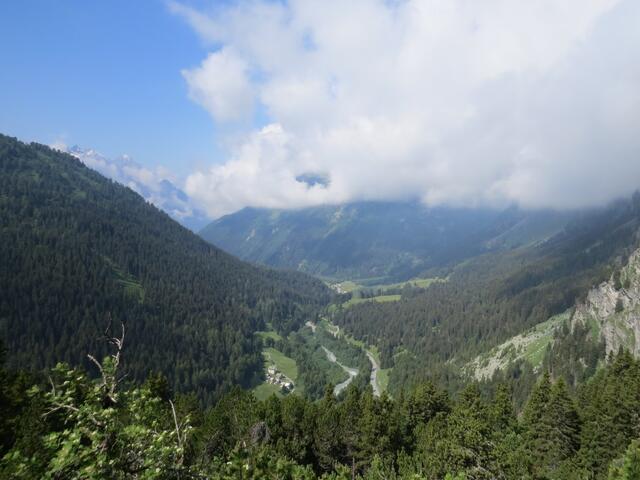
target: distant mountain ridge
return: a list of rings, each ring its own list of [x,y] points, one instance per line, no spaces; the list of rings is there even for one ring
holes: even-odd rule
[[[512,248],[519,245],[540,242],[557,233],[578,214],[573,212],[538,211],[532,212],[511,208],[504,210],[480,209],[429,208],[417,202],[360,202],[336,206],[324,206],[293,210],[275,210],[248,208],[216,220],[200,231],[200,235],[206,240],[246,260],[273,266],[291,268],[321,276],[338,279],[356,279],[377,281],[402,280],[422,273],[431,268],[445,266],[488,251]]]
[[[207,225],[210,221],[206,214],[194,205],[188,195],[165,176],[156,171],[152,171],[138,164],[126,154],[112,159],[106,157],[92,149],[84,149],[76,145],[66,149],[66,152],[76,157],[89,167],[110,178],[134,190],[147,200],[166,212],[173,218],[191,230],[196,231]]]

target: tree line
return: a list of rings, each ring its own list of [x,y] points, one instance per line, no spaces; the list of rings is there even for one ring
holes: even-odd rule
[[[45,375],[0,368],[0,475],[4,478],[130,478],[187,479],[194,478],[251,479],[545,479],[635,479],[640,471],[640,363],[624,350],[617,354],[573,395],[563,380],[544,373],[519,412],[514,406],[510,384],[502,383],[490,397],[483,395],[478,385],[470,383],[455,397],[428,381],[393,399],[385,394],[376,399],[369,388],[350,387],[337,399],[329,385],[323,398],[315,403],[297,395],[257,401],[250,391],[234,388],[209,409],[200,408],[195,394],[175,394],[163,374],[151,374],[141,386],[121,380],[121,339],[110,338],[112,352],[100,362],[91,358],[98,378],[92,378],[82,369],[59,364]]]

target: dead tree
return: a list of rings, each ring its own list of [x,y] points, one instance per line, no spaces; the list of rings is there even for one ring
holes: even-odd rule
[[[100,387],[103,392],[103,401],[106,407],[117,404],[117,387],[127,375],[118,376],[118,370],[125,338],[125,324],[121,321],[121,335],[119,338],[111,335],[111,329],[112,324],[111,320],[103,336],[109,344],[115,347],[115,351],[101,363],[93,355],[89,354],[87,356],[92,363],[96,365],[101,375],[101,382]]]

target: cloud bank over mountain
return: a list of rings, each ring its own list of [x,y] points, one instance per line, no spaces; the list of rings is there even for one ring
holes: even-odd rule
[[[219,216],[246,206],[288,208],[357,200],[418,198],[428,204],[461,206],[518,204],[523,207],[575,208],[596,205],[630,193],[640,186],[640,2],[633,0],[536,0],[532,2],[445,0],[256,1],[214,2],[208,10],[173,1],[168,8],[185,19],[212,49],[200,65],[189,66],[182,72],[192,99],[207,110],[220,131],[227,132],[228,159],[191,174],[186,181],[186,192],[204,205],[210,215]],[[306,182],[309,177],[324,178],[324,182]]]

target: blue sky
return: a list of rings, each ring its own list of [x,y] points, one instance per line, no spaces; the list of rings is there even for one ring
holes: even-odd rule
[[[166,167],[178,176],[175,183],[212,219],[248,207],[291,208],[365,200],[419,199],[427,205],[497,206],[516,204],[525,208],[582,208],[603,204],[640,188],[640,2],[636,0],[532,0],[524,2],[449,0],[406,0],[395,2],[372,0],[0,0],[0,132],[49,144],[59,141],[95,149],[110,159],[125,153],[155,172],[137,172],[157,184]],[[321,177],[328,181],[312,185],[299,179]]]
[[[28,141],[33,140],[49,144],[62,139],[66,144],[93,148],[110,157],[127,153],[146,166],[163,164],[181,176],[217,158],[214,125],[206,111],[188,99],[186,84],[180,72],[201,62],[207,51],[206,46],[182,19],[170,13],[165,2],[158,0],[112,0],[104,1],[68,0],[22,0],[0,2],[0,56],[2,63],[0,74],[0,132]]]

